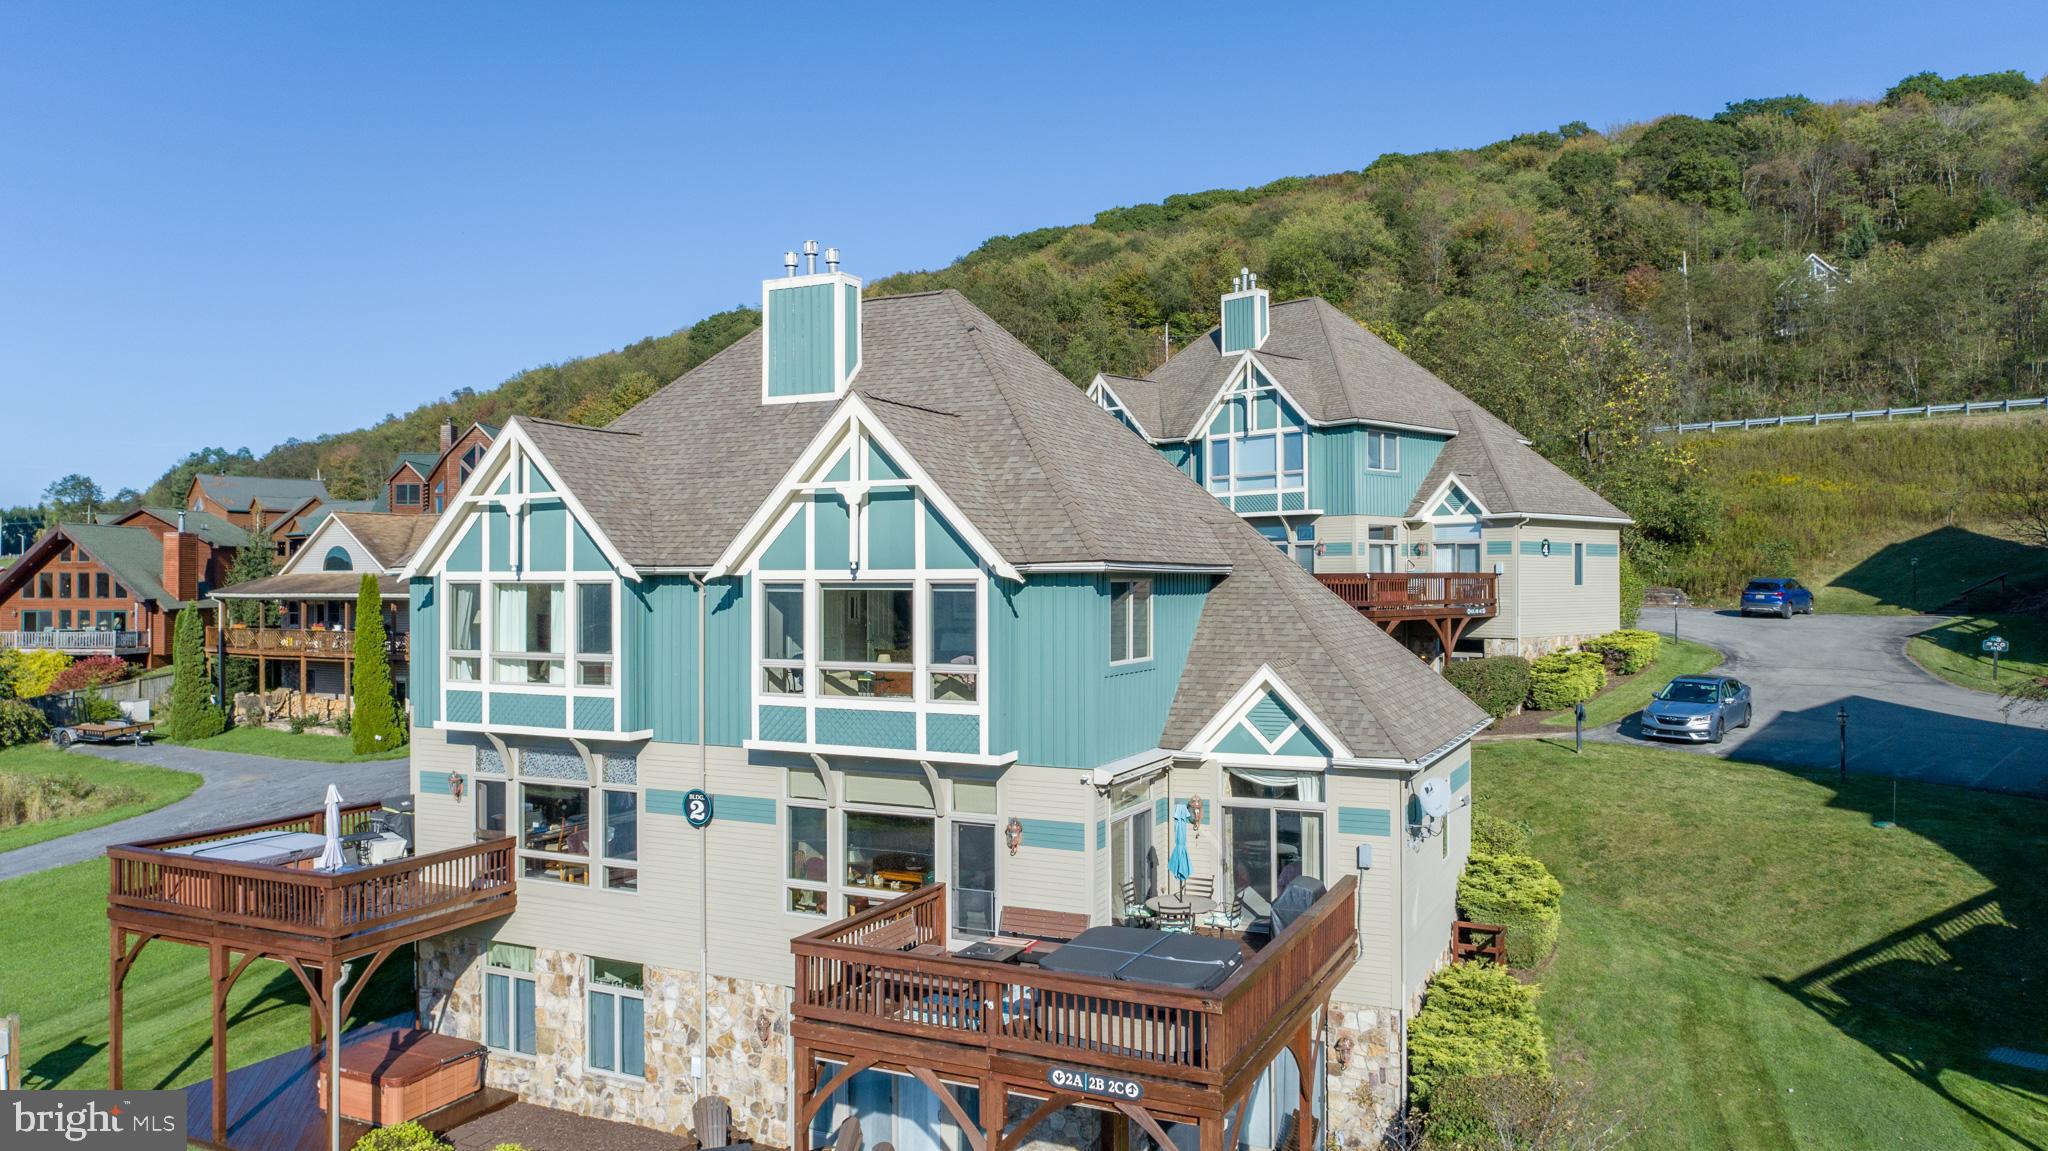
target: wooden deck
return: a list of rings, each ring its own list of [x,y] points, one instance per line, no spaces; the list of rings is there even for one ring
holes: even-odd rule
[[[1416,621],[1431,627],[1446,653],[1454,649],[1461,635],[1472,626],[1498,614],[1498,577],[1492,573],[1401,572],[1394,573],[1316,573],[1316,578],[1345,602],[1391,633],[1401,622]]]
[[[946,952],[946,888],[935,884],[793,940],[795,987],[792,1006],[800,1095],[806,1101],[796,1129],[804,1130],[840,1080],[868,1066],[902,1070],[934,1086],[943,1078],[979,1084],[985,1112],[979,1120],[956,1113],[976,1151],[1002,1151],[1045,1117],[1043,1113],[1005,1134],[1007,1097],[1012,1090],[1047,1101],[1044,1106],[1111,1106],[1151,1132],[1160,1123],[1193,1122],[1202,1128],[1203,1151],[1228,1147],[1224,1118],[1283,1049],[1306,1061],[1319,1015],[1357,955],[1356,876],[1345,876],[1305,915],[1260,949],[1217,988],[1198,991],[1045,971],[1037,966],[969,960]],[[1047,1089],[1054,1069],[1086,1068],[1133,1082],[1140,1094],[1113,1101]]]

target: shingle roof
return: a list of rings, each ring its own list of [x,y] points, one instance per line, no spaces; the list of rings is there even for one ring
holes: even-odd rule
[[[1162,432],[1166,422],[1163,414],[1162,385],[1151,379],[1102,373],[1103,383],[1137,423],[1143,435],[1155,439],[1177,438]]]
[[[440,452],[401,452],[396,455],[393,463],[387,474],[387,479],[398,472],[402,466],[410,465],[421,478],[429,477],[441,458]]]
[[[1627,519],[1626,514],[1542,456],[1478,416],[1472,408],[1452,413],[1459,433],[1445,444],[1430,472],[1422,482],[1408,510],[1409,515],[1427,514],[1423,504],[1436,492],[1446,478],[1455,475],[1490,514],[1528,514]]]
[[[395,514],[340,510],[335,516],[339,523],[364,546],[386,571],[394,572],[403,567],[434,527],[437,518],[429,515]]]
[[[119,526],[128,526],[129,521],[139,513],[146,513],[171,528],[179,524],[181,513],[186,531],[217,547],[240,548],[246,544],[248,537],[247,529],[206,512],[151,506],[142,506],[121,517]]]
[[[267,511],[294,511],[309,498],[325,500],[327,492],[323,482],[315,479],[219,475],[201,475],[194,477],[206,495],[232,512],[245,512],[251,510],[252,503]]]
[[[308,536],[315,530],[331,515],[337,512],[374,513],[385,511],[381,499],[342,501],[327,501],[301,515],[289,534],[299,536]]]
[[[1162,736],[1162,747],[1181,748],[1266,664],[1344,741],[1353,756],[1415,761],[1441,748],[1488,718],[1468,698],[1257,533],[1255,529],[1190,483],[1187,490],[1208,505],[1208,531],[1231,555],[1232,572],[1208,593],[1183,675]]]
[[[363,573],[314,571],[277,574],[215,590],[211,595],[216,599],[354,599],[358,594]],[[378,575],[377,581],[381,598],[405,598],[408,591],[403,581],[391,575]]]
[[[103,566],[109,569],[137,598],[169,605],[179,602],[161,585],[163,566],[163,543],[155,534],[144,528],[93,524],[64,523],[59,525],[64,534]]]

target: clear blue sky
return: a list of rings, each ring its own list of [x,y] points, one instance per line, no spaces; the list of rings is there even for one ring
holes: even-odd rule
[[[0,0],[0,503],[34,500],[51,478],[84,469],[108,489],[146,485],[180,455],[205,444],[248,448],[360,426],[461,386],[487,388],[528,365],[602,351],[756,298],[782,251],[809,237],[845,249],[849,270],[868,277],[944,264],[990,235],[1085,220],[1098,210],[1186,191],[1362,167],[1383,152],[1472,145],[1581,118],[1596,127],[1796,90],[1817,99],[1874,96],[1911,71],[2040,70],[2048,5],[1982,2],[1953,15],[1921,3],[1724,3],[1709,10],[1651,5],[1173,5],[1151,13],[1117,4],[757,5],[16,4]]]

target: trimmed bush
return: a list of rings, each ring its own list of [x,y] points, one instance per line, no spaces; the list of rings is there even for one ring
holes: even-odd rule
[[[1453,661],[1445,670],[1445,678],[1481,708],[1497,719],[1509,714],[1519,707],[1530,692],[1530,662],[1518,656],[1496,656],[1472,660]]]
[[[1555,946],[1561,922],[1561,885],[1542,862],[1528,855],[1486,853],[1474,848],[1459,882],[1457,902],[1461,916],[1471,921],[1502,925],[1507,928],[1506,953],[1509,965],[1520,968],[1532,967],[1548,956]]]
[[[393,691],[393,679],[387,659],[382,602],[376,577],[367,573],[362,577],[358,598],[354,644],[354,667],[351,736],[354,753],[361,755],[393,749],[404,743],[406,732],[398,714]]]
[[[1632,629],[1622,629],[1599,636],[1583,645],[1584,650],[1602,654],[1606,667],[1622,675],[1633,675],[1648,667],[1659,655],[1661,639],[1655,632]]]
[[[24,701],[13,699],[0,699],[0,748],[41,741],[49,735],[49,724],[40,710]]]
[[[1591,698],[1606,686],[1607,675],[1602,656],[1592,651],[1555,652],[1539,658],[1531,665],[1529,703],[1539,710],[1549,711],[1567,708]]]
[[[192,741],[220,734],[226,727],[224,711],[213,703],[204,644],[204,624],[198,609],[178,611],[173,643],[174,681],[170,695],[167,722],[163,724],[168,737],[183,741]]]
[[[47,694],[57,677],[71,665],[73,659],[64,653],[44,650],[18,650],[15,660],[11,660],[13,693],[17,698],[27,698]]]
[[[96,691],[90,692],[83,697],[80,708],[83,723],[111,723],[123,720],[124,714],[119,704]]]
[[[130,664],[115,655],[96,655],[73,663],[53,678],[49,691],[62,692],[99,687],[126,679],[131,670]]]
[[[1548,1075],[1547,1047],[1535,1007],[1540,988],[1519,982],[1508,970],[1486,962],[1468,961],[1448,966],[1431,980],[1421,1008],[1409,1028],[1409,1079],[1411,1098],[1428,1107],[1436,1089],[1458,1078],[1513,1073],[1541,1076]]]
[[[449,1145],[419,1123],[410,1121],[392,1126],[375,1129],[362,1136],[354,1145],[353,1151],[446,1151]]]
[[[1528,825],[1476,810],[1473,816],[1471,852],[1495,855],[1526,855],[1530,844],[1531,832]]]

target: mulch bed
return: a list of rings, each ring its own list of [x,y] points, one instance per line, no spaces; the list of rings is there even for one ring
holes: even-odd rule
[[[527,1103],[515,1103],[445,1133],[457,1151],[488,1151],[500,1143],[516,1143],[532,1151],[695,1151],[697,1144],[692,1137],[661,1132],[632,1124],[584,1116]]]

